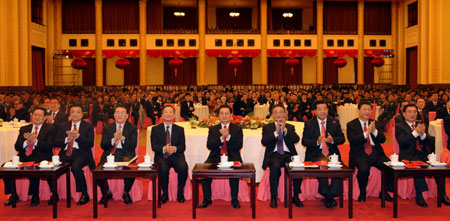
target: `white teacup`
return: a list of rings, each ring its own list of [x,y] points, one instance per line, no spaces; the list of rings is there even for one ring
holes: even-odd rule
[[[107,164],[112,165],[110,164],[114,164],[115,160],[114,156],[110,154],[110,155],[107,156]]]
[[[391,163],[397,163],[399,158],[399,156],[398,155],[394,153],[394,154],[391,155],[390,158]]]
[[[221,164],[227,163],[228,161],[228,156],[224,155],[223,154],[220,158],[221,160]]]
[[[296,155],[292,156],[291,155],[291,159],[293,163],[300,163],[300,156]]]
[[[331,164],[332,163],[333,164],[338,163],[339,156],[335,154],[331,155],[328,157],[328,158]]]
[[[433,153],[428,155],[428,160],[431,162],[436,162],[437,158],[436,160],[436,154]]]
[[[19,156],[13,156],[12,159],[12,164],[14,165],[18,165],[20,161],[19,158]]]
[[[146,155],[145,157],[144,155],[144,163],[146,164],[150,164],[151,162],[151,156],[150,155]]]
[[[54,165],[59,165],[60,164],[60,160],[58,155],[54,155],[56,156],[52,156],[52,161]]]

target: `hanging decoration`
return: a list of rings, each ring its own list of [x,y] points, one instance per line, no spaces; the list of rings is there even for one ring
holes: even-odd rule
[[[169,60],[169,62],[168,63],[170,67],[174,68],[174,72],[176,78],[177,76],[178,68],[183,64],[183,60],[182,60],[178,58],[176,58]]]
[[[346,66],[347,62],[347,60],[343,58],[339,58],[335,60],[334,61],[334,65],[339,68],[342,68]]]
[[[83,59],[81,59],[77,58],[79,59],[74,59],[71,64],[71,66],[75,69],[79,70],[83,69],[87,67],[87,62]]]
[[[371,62],[374,67],[379,67],[383,66],[385,62],[383,58],[373,58]]]
[[[228,65],[234,68],[234,75],[236,78],[237,74],[237,67],[241,66],[242,64],[242,60],[240,58],[234,57],[236,58],[233,58],[229,60],[228,61]]]
[[[299,60],[296,58],[288,58],[285,60],[285,64],[289,67],[290,67],[291,76],[292,74],[293,76],[294,68],[295,67],[299,65]]]
[[[122,59],[117,60],[115,64],[116,67],[120,69],[124,69],[129,67],[131,64],[129,60],[127,59],[122,58]]]

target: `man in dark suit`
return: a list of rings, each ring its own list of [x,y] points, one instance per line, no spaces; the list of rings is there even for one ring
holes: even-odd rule
[[[21,127],[15,145],[15,149],[18,153],[20,162],[33,162],[38,163],[44,160],[50,161],[52,156],[53,142],[55,132],[53,127],[45,123],[46,109],[39,107],[33,110],[33,123],[29,125]],[[40,201],[39,196],[39,184],[40,180],[37,178],[30,178],[30,182],[28,194],[32,195],[31,206],[33,207],[39,205]],[[4,179],[5,189],[5,194],[11,194],[11,196],[4,206],[12,205],[14,197],[16,201],[18,201],[18,197],[17,193],[11,193],[11,179]],[[50,187],[52,182],[48,181]]]
[[[46,122],[54,127],[56,132],[60,131],[59,130],[59,126],[64,123],[68,121],[68,116],[62,111],[60,111],[60,104],[58,99],[54,98],[50,100],[50,110],[49,114],[46,119]]]
[[[417,107],[412,104],[404,106],[403,113],[405,121],[401,122],[400,124],[396,124],[395,129],[395,136],[399,145],[399,159],[401,160],[418,161],[416,160],[427,162],[427,155],[435,151],[430,148],[431,139],[426,133],[424,124],[416,122],[417,114]],[[428,190],[428,187],[424,178],[425,177],[414,177],[414,183],[416,191],[416,204],[422,207],[428,207],[423,197],[422,192]],[[443,195],[437,197],[442,197],[442,200],[445,205],[450,205],[450,201],[445,192],[445,180],[442,178],[441,186]]]
[[[450,113],[449,115],[450,111],[450,101],[448,101],[447,104],[446,103],[448,109],[447,110],[448,115],[444,117],[443,118],[443,124],[445,131],[448,134],[446,135],[450,135]],[[450,150],[450,136],[448,136],[447,145],[447,149]],[[445,142],[444,140],[443,142]]]
[[[193,101],[192,100],[192,96],[188,93],[186,93],[184,99],[185,97],[185,102],[184,100],[181,104],[180,112],[181,110],[180,116],[184,118],[186,121],[190,121],[188,120],[193,117],[196,119],[198,119],[198,117],[193,114],[194,110],[195,110]]]
[[[426,131],[428,131],[429,123],[429,118],[428,114],[429,114],[428,110],[425,109],[425,101],[423,98],[419,98],[416,102],[416,105],[418,109],[417,118],[415,119],[424,123],[426,127]]]
[[[385,154],[381,144],[385,142],[386,139],[383,132],[375,127],[375,121],[370,119],[372,111],[372,105],[367,102],[362,102],[358,104],[359,118],[354,119],[347,124],[347,137],[350,144],[349,163],[351,168],[358,167],[358,172],[357,177],[360,190],[360,194],[358,198],[359,202],[366,202],[366,189],[370,173],[370,169],[372,166],[382,170],[382,164],[390,160]],[[386,176],[386,190],[393,192],[393,180],[392,176]],[[389,194],[384,193],[386,198],[385,199],[390,202],[393,201]]]
[[[156,124],[156,116],[158,115],[158,111],[154,109],[154,105],[152,100],[152,96],[149,92],[145,100],[143,99],[141,100],[141,104],[142,104],[147,116],[152,119],[152,123],[155,124]]]
[[[160,163],[160,176],[163,194],[161,199],[162,203],[166,203],[168,199],[168,192],[169,170],[173,167],[178,176],[178,184],[177,201],[181,203],[185,202],[184,193],[184,188],[187,178],[188,166],[184,156],[185,146],[185,139],[184,128],[177,125],[173,124],[173,120],[175,117],[175,108],[167,104],[162,111],[162,117],[164,122],[152,128],[151,135],[151,141],[152,149],[155,153],[155,162]]]
[[[115,106],[114,117],[115,122],[105,126],[102,133],[101,148],[104,150],[98,167],[106,163],[108,154],[114,155],[115,162],[125,162],[129,161],[136,156],[137,134],[137,130],[136,126],[128,122],[129,115],[126,106],[119,104]],[[135,180],[134,178],[124,178],[124,192],[122,197],[125,204],[132,204],[133,202],[129,193]],[[108,189],[107,195],[102,197],[102,200],[98,203],[102,204],[113,197],[111,193]],[[98,180],[98,184],[101,189],[103,189],[103,180]]]
[[[377,126],[377,128],[381,128],[384,129],[386,125],[394,116],[396,112],[397,106],[397,104],[393,95],[389,95],[387,100],[385,100],[382,106],[382,108],[385,110],[380,115],[377,122],[381,125]]]
[[[277,104],[272,110],[272,115],[274,122],[263,127],[261,144],[266,147],[262,168],[265,170],[268,166],[270,169],[270,187],[271,197],[270,208],[277,208],[278,185],[282,167],[285,167],[285,164],[291,161],[291,156],[298,155],[296,150],[295,145],[300,139],[295,130],[294,126],[286,123],[287,113],[283,104]],[[295,179],[293,184],[294,188],[294,192],[293,203],[298,207],[304,207],[298,196],[302,190],[300,190],[301,180],[300,179]]]
[[[312,114],[311,111],[313,110],[312,103],[307,99],[307,95],[305,94],[304,93],[301,97],[300,105],[302,106],[300,107],[301,113],[301,121],[303,121],[303,116],[306,116],[308,120],[312,118]]]
[[[299,101],[298,103],[298,98],[296,95],[292,95],[289,100],[290,100],[287,105],[288,117],[289,120],[292,121],[294,117],[298,120],[296,121],[300,121],[301,109]]]
[[[439,97],[437,93],[433,93],[431,97],[429,102],[426,105],[426,109],[429,111],[437,111],[440,106],[441,108],[440,102],[438,100]]]
[[[11,121],[15,119],[13,118],[17,118],[20,122],[20,120],[25,120],[26,122],[30,122],[30,112],[29,114],[28,109],[25,108],[23,102],[19,100],[15,100],[14,103],[14,108],[10,108],[9,111],[9,115],[8,120]]]
[[[436,115],[436,119],[444,119],[449,116],[450,116],[450,100],[446,102],[446,106],[439,109],[438,110]]]
[[[345,140],[339,121],[333,119],[328,116],[328,109],[327,104],[323,101],[317,101],[315,109],[315,117],[305,123],[302,140],[302,145],[306,147],[305,161],[312,161],[314,162],[324,160],[328,161],[328,156],[335,154],[339,156],[339,161],[341,161],[340,150],[339,152],[338,145],[344,144]],[[334,208],[338,204],[334,198],[338,196],[339,190],[339,180],[335,178],[332,179],[331,184],[328,183],[328,178],[318,178],[319,182],[319,192],[324,198],[321,203],[328,208]]]
[[[81,105],[75,104],[70,107],[70,113],[71,121],[65,122],[59,126],[55,142],[55,146],[61,147],[61,150],[59,154],[61,162],[71,164],[71,170],[74,176],[76,184],[76,191],[83,193],[80,199],[77,203],[77,205],[83,205],[90,201],[87,191],[87,186],[84,174],[83,167],[87,165],[89,166],[91,170],[95,168],[95,161],[94,161],[91,149],[94,145],[94,128],[89,122],[82,121],[83,113]]]
[[[227,105],[223,105],[219,107],[219,119],[221,123],[209,128],[207,143],[207,148],[211,151],[205,163],[219,163],[221,154],[228,156],[228,161],[238,161],[242,163],[242,159],[240,153],[243,143],[243,133],[242,128],[230,123],[232,109]],[[204,195],[204,201],[200,204],[199,208],[206,208],[207,206],[212,204],[211,197],[211,188],[212,178],[202,180],[202,187]],[[232,199],[231,203],[234,208],[241,208],[238,200],[239,178],[229,178]]]

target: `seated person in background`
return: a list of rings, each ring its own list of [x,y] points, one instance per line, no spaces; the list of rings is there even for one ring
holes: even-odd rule
[[[16,117],[19,121],[24,120],[26,121],[24,122],[30,122],[30,114],[26,108],[24,106],[23,102],[19,100],[15,100],[14,103],[14,107],[9,109],[9,114],[8,121],[13,121]]]
[[[194,110],[195,110],[193,101],[192,100],[192,96],[188,93],[186,93],[184,98],[186,99],[181,103],[181,110],[180,116],[184,118],[186,120],[184,121],[189,121],[190,118],[195,118],[197,121],[198,117],[193,114]]]
[[[437,112],[436,115],[436,119],[444,119],[449,116],[450,116],[450,100],[446,102],[446,106],[444,108],[440,108]]]

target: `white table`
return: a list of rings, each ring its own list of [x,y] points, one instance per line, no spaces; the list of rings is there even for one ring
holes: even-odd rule
[[[206,105],[196,105],[198,104],[194,105],[195,110],[194,110],[193,114],[197,116],[199,121],[200,121],[206,118],[209,118],[209,107]],[[189,119],[186,119],[184,120],[189,121]]]
[[[267,115],[269,115],[269,106],[265,104],[263,105],[259,105],[259,104],[254,106],[254,116],[257,116],[261,118],[266,118]]]
[[[429,135],[434,136],[435,138],[435,152],[437,159],[440,159],[440,157],[442,153],[443,146],[442,139],[442,127],[441,120],[437,121],[430,121],[429,126],[429,132],[428,130]]]
[[[339,117],[340,124],[342,129],[346,129],[346,127],[347,123],[354,119],[358,117],[358,110],[357,105],[353,104],[349,104],[351,105],[342,105],[338,106],[338,110],[337,110]],[[375,116],[375,118],[376,120],[381,113],[381,111],[382,111],[380,106],[377,106],[375,112],[376,110]]]
[[[191,129],[189,122],[178,122],[177,125],[184,127],[185,131],[186,143],[185,157],[189,167],[189,173],[191,174],[193,166],[197,163],[203,163],[207,158],[210,151],[206,148],[208,128],[201,128]],[[256,182],[260,182],[263,174],[262,164],[264,156],[265,148],[261,143],[262,131],[262,127],[255,130],[247,129],[242,130],[244,134],[243,141],[243,148],[241,151],[243,162],[252,163],[255,165],[256,171]],[[303,122],[287,122],[294,125],[297,133],[300,137],[300,141],[296,145],[296,149],[300,157],[301,161],[304,161],[305,149],[301,144],[301,139],[304,125]],[[152,125],[147,128],[147,153],[152,156],[153,160],[154,153],[151,149],[151,142],[150,138]]]
[[[18,136],[20,128],[16,127],[7,128],[5,127],[0,127],[0,165],[8,161],[12,160],[12,156],[17,154],[16,153],[14,146]]]

